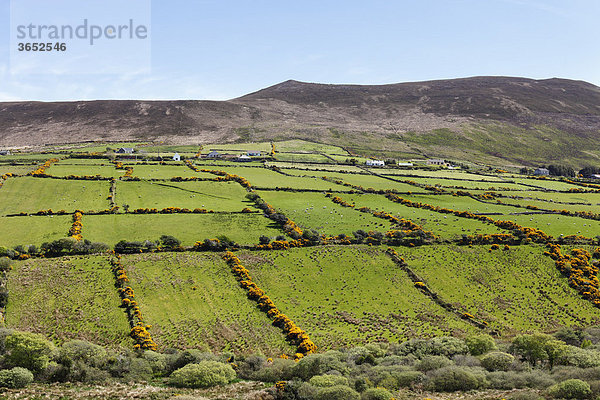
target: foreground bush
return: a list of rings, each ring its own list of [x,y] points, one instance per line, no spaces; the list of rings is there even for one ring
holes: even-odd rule
[[[462,391],[472,390],[484,387],[485,383],[485,376],[481,373],[475,372],[466,368],[453,366],[447,367],[432,372],[429,385],[432,390],[445,392]]]
[[[197,364],[189,364],[173,372],[170,377],[169,382],[172,385],[177,387],[198,388],[206,388],[231,383],[236,377],[236,373],[230,365],[225,364],[214,361],[202,361]]]
[[[579,379],[569,379],[552,386],[548,389],[548,393],[553,397],[557,398],[572,399],[584,399],[589,397],[592,393],[591,389],[589,384]]]
[[[391,393],[387,390],[383,388],[371,388],[362,393],[361,398],[361,400],[391,400],[393,397]]]
[[[339,385],[320,389],[317,393],[315,400],[360,400],[360,395],[356,391],[347,386]]]
[[[498,352],[492,352],[487,354],[481,358],[481,365],[489,371],[508,371],[510,367],[514,361],[514,357],[508,353]]]
[[[18,367],[8,370],[0,370],[0,387],[10,388],[14,389],[23,388],[33,382],[34,377],[32,373],[28,370],[24,368]]]
[[[15,332],[6,337],[5,346],[7,353],[5,360],[9,366],[21,367],[26,368],[35,373],[40,372],[48,366],[52,354],[55,348],[53,344],[40,335],[26,332]]]

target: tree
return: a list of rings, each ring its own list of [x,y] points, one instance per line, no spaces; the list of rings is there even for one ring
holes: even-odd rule
[[[163,247],[171,250],[179,248],[181,245],[181,241],[174,237],[169,235],[162,235],[159,240]]]
[[[564,342],[555,339],[549,335],[536,333],[532,335],[520,335],[515,338],[511,345],[511,351],[534,366],[539,362],[543,362],[547,361],[551,370],[556,361],[566,350],[566,346]]]

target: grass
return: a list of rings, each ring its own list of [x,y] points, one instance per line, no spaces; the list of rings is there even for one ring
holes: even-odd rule
[[[167,165],[151,164],[147,165],[139,164],[133,164],[133,176],[143,179],[148,179],[152,178],[157,179],[169,179],[173,177],[191,177],[214,178],[214,175],[208,173],[196,172],[184,165]]]
[[[289,140],[285,141],[275,142],[275,148],[277,152],[313,153],[336,154],[338,155],[351,156],[348,152],[337,146],[305,141],[303,140]]]
[[[68,236],[68,232],[72,224],[72,216],[28,216],[26,217],[0,217],[0,246],[9,247],[13,247],[17,245],[35,245],[39,247],[42,243],[60,239]]]
[[[597,309],[588,301],[580,297],[575,290],[569,287],[567,281],[556,268],[552,259],[542,255],[544,248],[540,246],[524,246],[514,247],[507,251],[502,250],[488,251],[489,246],[460,247],[456,246],[435,246],[410,249],[406,248],[396,249],[415,272],[424,279],[429,287],[462,310],[486,321],[503,335],[512,335],[520,332],[551,331],[563,326],[588,326],[600,322]]]
[[[108,197],[110,186],[108,182],[94,181],[70,181],[45,178],[21,177],[8,179],[0,189],[0,215],[15,214],[22,212],[32,213],[42,210],[51,209],[55,211],[63,209],[70,213],[78,209],[86,211],[91,210],[102,210],[109,207]]]
[[[395,265],[382,249],[364,246],[330,247],[295,249],[284,252],[263,252],[243,253],[239,256],[243,265],[247,267],[256,282],[271,298],[282,312],[288,316],[300,327],[305,330],[321,350],[378,341],[395,341],[409,338],[471,332],[474,328],[438,306],[416,289],[406,274]]]
[[[124,175],[124,171],[116,169],[114,165],[108,164],[103,166],[98,164],[69,164],[57,163],[47,169],[47,173],[53,176],[64,177],[70,175],[84,176],[87,175],[92,176],[99,175],[106,178],[117,177]]]
[[[189,182],[152,182],[144,181],[124,182],[118,181],[116,200],[118,205],[128,204],[131,210],[138,208],[159,208],[176,207],[193,209],[199,208],[218,211],[240,211],[246,207],[252,207],[253,203],[245,199],[247,192],[237,182],[213,182],[209,181]]]
[[[392,226],[389,221],[373,217],[369,214],[358,212],[350,208],[346,208],[334,203],[330,199],[319,193],[304,193],[300,194],[289,192],[265,192],[259,191],[259,195],[266,201],[291,219],[304,229],[314,229],[322,234],[331,235],[345,234],[350,235],[355,231],[361,229],[366,231],[373,230],[383,232],[389,231]]]
[[[445,239],[454,239],[459,238],[463,235],[503,233],[504,231],[491,224],[484,223],[476,220],[456,217],[452,215],[439,213],[423,209],[411,207],[407,207],[398,203],[391,202],[386,198],[380,195],[360,194],[353,195],[344,195],[340,196],[346,201],[355,204],[357,208],[365,206],[378,211],[384,211],[403,218],[408,219],[422,226],[426,230],[432,231],[435,235]]]
[[[96,242],[102,242],[110,245],[114,245],[121,240],[136,241],[150,240],[155,241],[162,235],[171,235],[181,240],[184,245],[188,246],[192,245],[197,241],[224,235],[237,242],[244,245],[257,244],[261,235],[272,237],[284,234],[270,220],[258,214],[174,214],[170,215],[150,214],[135,215],[131,214],[117,214],[96,216],[86,215],[83,219],[83,238]]]
[[[112,347],[130,347],[132,342],[128,336],[129,326],[124,311],[119,307],[120,300],[114,285],[114,279],[107,258],[100,256],[66,257],[59,259],[41,259],[18,262],[8,276],[8,287],[10,294],[10,300],[6,309],[6,327],[15,329],[40,333],[58,342],[62,342],[73,339],[84,339],[96,343]]]
[[[127,256],[122,260],[146,321],[153,326],[151,330],[154,340],[163,348],[172,347],[181,349],[190,348],[199,348],[207,351],[220,352],[229,351],[246,354],[259,351],[272,356],[292,352],[293,348],[285,342],[283,333],[279,329],[272,326],[266,314],[260,311],[254,302],[250,301],[218,253],[164,253]]]
[[[270,162],[266,164],[269,166],[273,165],[282,168],[284,168],[286,173],[290,173],[296,175],[302,175],[306,173],[304,170],[307,169],[315,169],[329,171],[336,171],[361,172],[362,170],[356,166],[347,165],[319,164],[311,164],[307,163],[299,164],[284,162]]]
[[[11,173],[15,175],[25,175],[30,172],[37,168],[37,166],[35,165],[16,165],[0,164],[0,176],[9,173]]]

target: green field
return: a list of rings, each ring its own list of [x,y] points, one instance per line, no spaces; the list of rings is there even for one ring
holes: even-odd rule
[[[380,248],[363,246],[292,249],[286,252],[241,253],[241,263],[246,266],[257,283],[272,299],[280,310],[310,334],[311,338],[322,350],[368,342],[393,341],[415,337],[428,337],[453,333],[458,334],[472,332],[475,328],[440,307],[415,288],[406,273],[399,269]]]
[[[139,208],[155,208],[159,209],[171,207],[176,207],[193,209],[198,208],[217,211],[239,211],[247,207],[252,207],[253,203],[245,198],[247,191],[235,182],[192,181],[188,182],[152,182],[144,181],[124,182],[118,181],[116,200],[118,205],[128,204],[131,210]]]
[[[367,231],[373,230],[383,232],[390,230],[392,224],[387,220],[376,218],[369,214],[358,212],[350,208],[343,207],[334,203],[330,199],[319,193],[304,193],[300,194],[291,192],[276,192],[258,191],[259,195],[268,203],[285,214],[304,229],[313,229],[325,235],[351,234],[360,229]]]
[[[224,235],[240,244],[248,245],[257,243],[260,236],[265,235],[273,238],[284,233],[268,219],[259,214],[178,214],[162,215],[158,214],[124,215],[86,215],[83,219],[83,238],[96,242],[100,242],[113,245],[121,240],[136,241],[150,240],[155,241],[162,235],[171,235],[182,241],[183,245],[190,246],[197,241]]]
[[[12,173],[14,175],[26,175],[37,168],[37,165],[16,165],[4,164],[0,164],[0,176],[8,173]]]
[[[67,236],[72,223],[72,216],[37,216],[15,217],[0,217],[0,246],[9,247],[13,247],[17,245],[35,245],[39,247],[42,243],[59,239]]]
[[[551,331],[563,326],[586,326],[600,323],[600,313],[589,301],[582,299],[574,289],[570,288],[567,281],[556,268],[552,259],[542,255],[544,248],[540,246],[520,246],[505,250],[488,251],[489,246],[460,247],[456,246],[434,246],[411,249],[403,248],[397,250],[410,266],[427,284],[431,288],[460,309],[488,322],[491,328],[500,331],[502,335],[512,335],[520,332]]]
[[[124,312],[119,306],[121,302],[114,285],[114,279],[107,257],[97,256],[86,257],[68,257],[57,259],[45,259],[23,261],[16,264],[14,268],[8,275],[8,285],[10,300],[6,310],[6,327],[22,330],[41,333],[54,340],[61,342],[77,338],[112,347],[131,347],[131,340],[128,336],[129,326]]]
[[[142,164],[133,164],[133,176],[143,179],[170,179],[174,177],[189,177],[210,178],[214,178],[215,176],[208,173],[196,172],[184,165],[168,165],[150,164],[146,165]]]
[[[15,214],[22,212],[33,213],[38,211],[51,209],[55,211],[62,210],[73,212],[78,209],[86,211],[91,210],[102,210],[109,207],[108,197],[110,186],[108,182],[96,181],[72,181],[44,178],[22,177],[8,179],[0,189],[0,215]]]
[[[118,177],[123,175],[124,171],[116,169],[114,165],[110,164],[102,165],[90,163],[91,164],[69,164],[61,162],[53,165],[47,169],[47,174],[54,176],[63,177],[71,175],[82,176],[92,176],[99,175],[105,178]]]
[[[207,253],[172,253],[128,256],[123,258],[122,262],[126,269],[146,322],[152,325],[151,331],[154,339],[162,348],[172,347],[181,349],[194,348],[216,352],[233,351],[237,354],[260,351],[266,354],[292,353],[293,348],[284,341],[285,337],[279,329],[272,326],[266,315],[257,308],[254,302],[250,301],[219,254]]]

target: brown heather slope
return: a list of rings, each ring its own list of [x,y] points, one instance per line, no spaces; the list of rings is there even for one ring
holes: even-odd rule
[[[600,88],[586,82],[560,79],[537,80],[506,77],[475,77],[470,78],[384,85],[331,85],[287,81],[230,101],[104,101],[57,103],[0,103],[0,146],[34,145],[92,140],[161,140],[173,143],[205,143],[300,138],[321,142],[344,145],[369,156],[380,153],[399,157],[426,156],[467,159],[477,161],[533,165],[550,162],[566,162],[576,166],[600,162]]]

